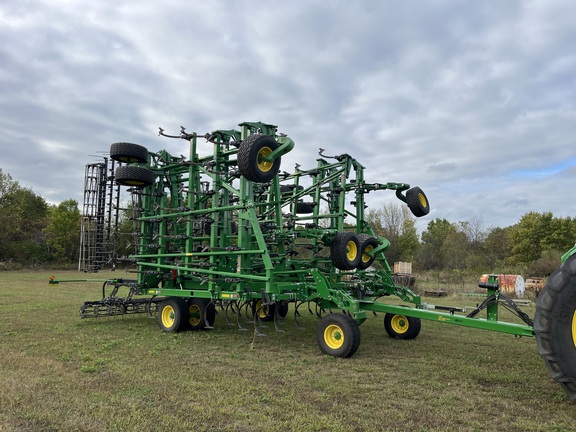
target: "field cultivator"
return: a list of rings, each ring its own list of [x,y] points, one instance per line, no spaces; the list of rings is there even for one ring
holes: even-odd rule
[[[167,332],[212,328],[219,310],[228,323],[246,331],[244,316],[249,319],[258,335],[262,321],[273,321],[277,330],[291,307],[296,321],[303,308],[319,316],[316,339],[321,352],[338,357],[351,357],[360,346],[360,325],[372,314],[383,313],[386,333],[396,339],[414,339],[419,335],[422,319],[525,336],[534,336],[533,321],[499,291],[495,275],[482,285],[487,291],[486,300],[469,314],[465,309],[428,305],[408,287],[396,285],[385,254],[390,242],[377,235],[365,220],[366,194],[378,191],[390,190],[418,217],[427,215],[430,209],[427,197],[421,189],[404,183],[367,183],[364,176],[364,167],[348,154],[330,155],[322,148],[315,166],[305,169],[298,164],[293,172],[280,171],[281,158],[294,148],[294,140],[277,131],[277,126],[258,122],[243,122],[238,130],[218,130],[202,135],[182,129],[178,135],[168,135],[160,128],[160,135],[189,141],[189,156],[174,156],[166,151],[152,152],[140,145],[122,142],[111,145],[109,158],[96,169],[87,167],[86,196],[82,235],[84,249],[81,270],[92,271],[102,267],[106,260],[113,266],[124,260],[133,265],[134,279],[110,279],[103,281],[102,300],[85,302],[79,313],[85,318],[142,313],[156,316],[161,329]],[[134,229],[126,234],[119,229],[119,187],[126,187],[132,199],[124,209],[131,217]],[[502,305],[517,315],[520,323],[499,321],[499,309]],[[128,245],[130,253],[123,255],[117,251],[120,244]],[[202,157],[200,147],[212,150]],[[576,335],[576,324],[572,324],[572,332]]]

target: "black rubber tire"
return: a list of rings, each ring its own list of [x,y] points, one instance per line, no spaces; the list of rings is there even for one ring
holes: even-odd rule
[[[298,214],[306,214],[313,213],[315,205],[314,203],[303,202],[299,202],[295,204],[295,213]]]
[[[277,149],[279,145],[273,137],[262,134],[253,134],[244,140],[239,147],[237,159],[238,167],[241,174],[248,180],[259,183],[265,183],[271,181],[277,174],[280,168],[281,158],[277,158],[272,162],[263,162],[258,160],[263,154],[266,155]]]
[[[384,329],[391,338],[406,340],[414,339],[419,335],[421,328],[421,320],[418,318],[411,317],[398,314],[393,314],[387,313],[384,318]]]
[[[430,211],[429,201],[424,193],[421,188],[417,187],[413,187],[406,191],[406,196],[407,204],[413,215],[417,217],[421,217],[427,215]]]
[[[253,315],[257,314],[262,322],[269,322],[274,320],[274,316],[276,307],[276,304],[273,304],[262,306],[262,299],[252,301],[252,313]]]
[[[116,183],[123,186],[136,187],[144,187],[152,185],[155,179],[154,172],[147,168],[135,166],[121,166],[116,169],[115,178]]]
[[[158,309],[158,323],[161,329],[166,332],[178,332],[187,328],[189,319],[188,314],[188,307],[185,300],[183,298],[173,297],[169,297],[161,302]]]
[[[361,259],[359,239],[355,233],[346,231],[337,234],[332,241],[330,248],[330,257],[335,267],[342,270],[351,270],[357,267]]]
[[[287,302],[279,302],[281,303],[277,303],[277,314],[280,318],[284,318],[286,317],[288,312],[289,306]]]
[[[359,270],[364,270],[370,267],[375,260],[375,256],[369,257],[371,256],[365,254],[365,252],[370,252],[379,246],[379,243],[377,239],[367,234],[360,234],[358,237],[360,246],[360,250],[361,258],[357,267]]]
[[[536,335],[538,350],[544,361],[552,378],[561,385],[566,393],[571,399],[576,401],[576,255],[571,255],[548,279],[545,286],[538,296],[534,321],[534,330]]]
[[[123,142],[119,142],[111,145],[110,150],[110,155],[111,159],[121,162],[126,163],[146,163],[148,159],[148,152],[147,148],[137,144]]]
[[[215,317],[216,311],[213,303],[206,299],[198,298],[191,298],[186,301],[189,313],[188,326],[189,330],[201,330],[206,328],[206,325],[212,327],[215,321]]]
[[[346,358],[352,356],[358,350],[361,340],[361,335],[359,327],[353,318],[347,315],[334,313],[330,313],[322,318],[318,324],[316,330],[316,338],[318,346],[323,353],[336,357]]]

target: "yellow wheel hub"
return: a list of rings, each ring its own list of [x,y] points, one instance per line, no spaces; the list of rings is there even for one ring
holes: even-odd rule
[[[408,319],[404,316],[400,315],[395,315],[391,320],[391,326],[394,332],[398,334],[402,334],[407,332],[409,325]]]
[[[364,250],[365,254],[364,252],[362,256],[362,261],[365,263],[369,262],[371,258],[366,252],[369,253],[371,253],[373,249],[373,246],[369,245]]]
[[[422,207],[426,208],[428,205],[427,201],[425,197],[422,193],[419,193],[418,196],[418,198]]]
[[[573,316],[572,323],[572,336],[575,348],[576,346],[576,311],[575,311]]]
[[[166,305],[162,310],[161,317],[162,323],[165,328],[170,328],[173,326],[175,319],[175,311],[173,307],[169,305]]]
[[[272,152],[272,149],[269,147],[264,147],[258,152],[257,159],[257,163],[259,170],[263,172],[267,172],[271,170],[275,162],[271,161],[267,161],[263,159],[267,158]]]
[[[194,304],[189,307],[189,324],[195,327],[198,326],[201,322],[202,314],[199,306],[195,304]]]
[[[128,185],[136,186],[140,186],[144,185],[144,183],[140,181],[136,180],[128,180],[124,182]]]
[[[347,250],[346,254],[349,261],[354,261],[356,258],[358,254],[358,249],[356,243],[353,241],[349,241],[347,244]]]
[[[334,324],[330,324],[332,325],[327,326],[324,332],[324,340],[327,346],[332,349],[339,349],[344,343],[344,334],[341,328]]]
[[[260,319],[265,319],[268,315],[266,308],[262,306],[262,300],[258,300],[256,304],[256,310],[258,315]]]

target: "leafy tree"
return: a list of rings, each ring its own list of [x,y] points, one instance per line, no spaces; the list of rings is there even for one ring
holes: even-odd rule
[[[514,225],[511,230],[512,242],[512,262],[515,264],[525,265],[537,260],[541,257],[542,251],[547,238],[551,238],[552,232],[552,224],[553,216],[551,212],[544,213],[530,212],[524,215],[517,224]]]
[[[10,176],[0,173],[0,260],[11,260],[26,263],[30,261],[40,261],[44,259],[43,254],[44,236],[42,230],[47,225],[48,207],[43,197],[35,194],[31,189],[20,187],[18,183],[12,180]]]
[[[417,260],[422,269],[443,269],[446,263],[446,253],[447,249],[443,246],[450,236],[455,236],[457,231],[455,226],[446,219],[438,218],[429,222],[427,228],[422,234],[422,244]]]
[[[413,261],[418,251],[420,244],[416,227],[414,217],[405,213],[404,217],[401,233],[398,238],[397,243],[399,251],[399,261]],[[409,208],[404,207],[405,212],[407,212]]]
[[[385,255],[390,262],[403,261],[412,261],[418,249],[419,245],[418,237],[414,219],[407,206],[394,203],[387,203],[381,209],[368,211],[366,216],[366,220],[370,225],[377,235],[382,236],[388,239],[391,244]]]
[[[484,266],[491,271],[496,271],[497,268],[506,266],[508,257],[511,255],[512,244],[513,242],[511,233],[512,229],[511,227],[504,228],[496,227],[489,231],[484,242],[483,248],[484,250],[484,259],[481,261]]]
[[[58,262],[72,262],[78,258],[79,244],[79,237],[81,217],[77,201],[70,199],[60,203],[59,205],[51,208],[50,217],[50,223],[45,230],[47,237],[49,248],[53,259]]]

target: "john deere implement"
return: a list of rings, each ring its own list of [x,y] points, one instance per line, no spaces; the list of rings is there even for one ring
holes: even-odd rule
[[[421,189],[404,183],[367,183],[364,176],[364,167],[348,154],[330,155],[321,148],[315,166],[304,168],[298,164],[292,172],[281,171],[281,159],[296,145],[291,138],[278,132],[277,126],[258,122],[239,123],[240,130],[218,130],[202,135],[182,129],[178,135],[168,135],[160,128],[160,135],[189,141],[189,155],[178,157],[165,151],[153,152],[137,144],[115,142],[103,164],[87,166],[80,269],[90,271],[124,260],[133,263],[135,279],[115,279],[103,281],[102,300],[85,302],[79,314],[84,318],[140,313],[155,315],[161,328],[167,332],[212,328],[218,310],[226,317],[226,323],[245,331],[247,317],[258,334],[261,321],[272,321],[277,325],[291,309],[296,319],[305,308],[319,316],[315,339],[322,352],[337,357],[351,357],[360,346],[360,326],[369,316],[383,313],[386,332],[393,338],[412,339],[419,335],[422,319],[502,332],[518,336],[534,336],[532,321],[512,301],[500,294],[495,276],[485,283],[487,300],[470,314],[462,309],[427,305],[410,289],[395,284],[385,254],[389,241],[375,234],[364,218],[366,194],[380,191],[391,191],[418,217],[427,215],[430,209],[427,197]],[[127,208],[132,214],[134,230],[128,234],[118,231],[119,187],[127,187],[133,200]],[[519,323],[499,321],[499,306],[504,306],[519,317]],[[131,252],[125,257],[116,247],[122,235],[129,235]]]

